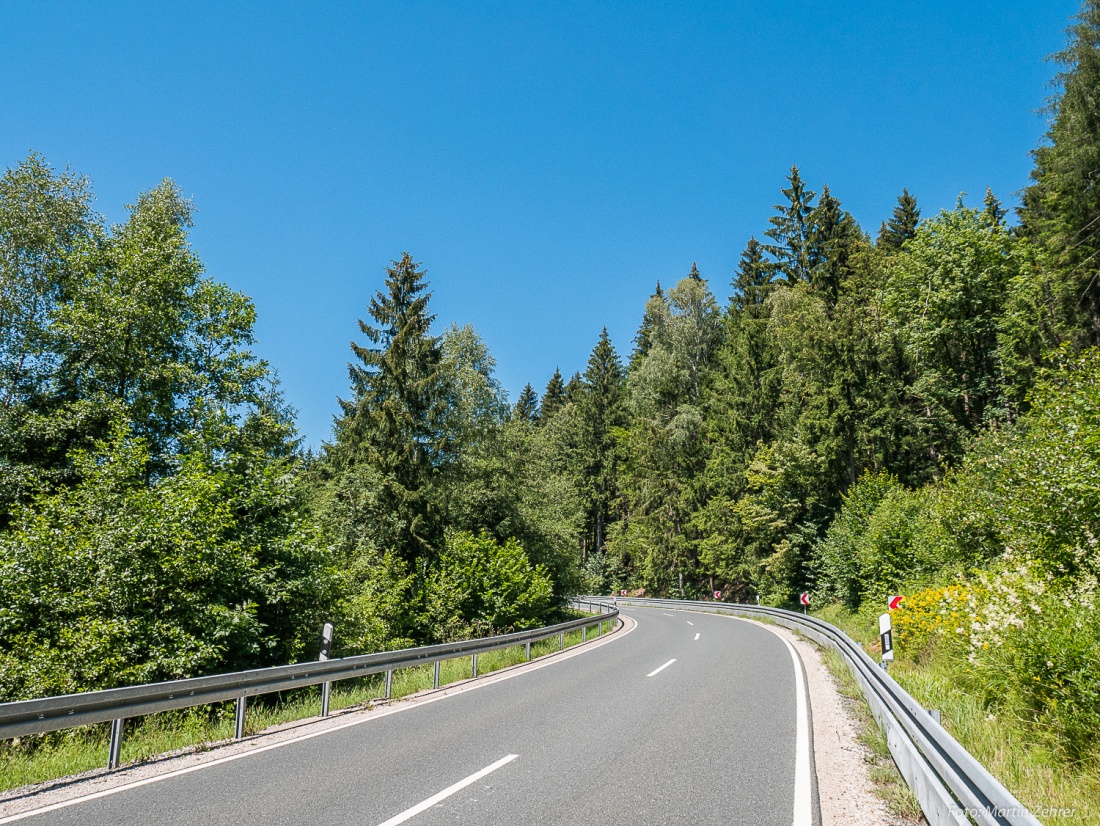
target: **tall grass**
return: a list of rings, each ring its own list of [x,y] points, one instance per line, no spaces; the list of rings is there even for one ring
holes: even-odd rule
[[[899,651],[898,658],[890,668],[890,675],[925,708],[940,710],[944,727],[981,763],[1047,826],[1096,826],[1100,821],[1100,761],[1069,763],[1053,752],[1048,742],[1041,741],[1020,721],[991,707],[970,688],[964,658],[940,653],[924,654],[918,662],[907,658]],[[814,613],[818,617],[839,627],[872,654],[879,654],[877,619],[869,612],[853,613],[835,605]]]
[[[106,723],[0,742],[0,792],[104,768],[106,763],[109,737]],[[226,702],[148,716],[127,721],[121,756],[123,765],[152,760],[186,751],[202,751],[231,739],[234,733],[234,703]],[[250,699],[244,735],[253,736],[280,724],[315,722],[321,710],[321,687],[316,686]],[[346,711],[385,701],[385,675],[378,674],[331,684],[330,712]],[[390,698],[397,700],[433,688],[434,664],[394,670]],[[478,675],[488,674],[526,661],[525,645],[480,654],[477,661]],[[440,662],[440,688],[472,677],[472,659],[467,656]],[[532,660],[559,651],[558,636],[531,645]],[[564,634],[565,648],[581,643],[580,630]],[[595,620],[588,630],[588,639],[594,638]],[[611,621],[603,621],[604,634],[610,629]]]

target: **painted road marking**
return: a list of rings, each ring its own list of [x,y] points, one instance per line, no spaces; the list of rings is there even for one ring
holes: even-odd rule
[[[794,665],[796,696],[796,755],[793,813],[793,826],[812,826],[813,821],[810,770],[810,757],[807,701],[802,664],[795,648],[781,633],[765,624],[741,617],[729,617],[735,620],[752,623],[776,635],[788,649]]]
[[[7,816],[0,816],[0,826],[152,784],[289,746],[398,713],[414,709],[544,668],[591,651],[622,638],[639,626],[633,617],[625,617],[630,625],[617,633],[603,636],[599,641],[576,646],[556,655],[550,655],[545,661],[517,669],[484,676],[451,690],[443,690],[433,696],[397,705],[339,724],[277,742],[167,772],[163,774],[124,783],[118,786],[90,793]]]
[[[686,621],[687,623],[688,624],[693,626],[695,624],[690,621]]]
[[[698,631],[695,635],[694,640],[698,641],[700,637],[700,633]]]
[[[668,613],[662,612],[662,613],[664,616],[673,617],[674,615],[670,613]]]
[[[649,677],[653,677],[672,664],[677,661],[673,658],[645,676]]]
[[[396,826],[405,822],[493,772],[516,759],[518,755],[510,754],[421,802],[399,814],[383,822],[380,826]]]

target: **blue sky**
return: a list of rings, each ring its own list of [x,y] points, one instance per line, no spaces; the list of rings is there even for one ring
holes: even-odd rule
[[[92,178],[99,211],[118,221],[137,194],[169,176],[196,202],[193,244],[212,276],[251,296],[258,307],[257,352],[277,367],[308,444],[317,445],[330,434],[337,395],[347,395],[348,344],[387,263],[408,249],[428,270],[439,331],[452,322],[474,325],[497,359],[498,376],[514,398],[529,380],[540,392],[557,365],[566,376],[582,369],[603,325],[624,358],[655,280],[671,285],[697,264],[723,303],[738,255],[751,234],[761,235],[792,162],[815,190],[825,182],[868,231],[876,231],[904,186],[917,196],[925,217],[952,206],[961,191],[975,204],[989,185],[1010,205],[1028,180],[1029,154],[1047,127],[1039,114],[1055,69],[1043,57],[1060,48],[1077,0],[939,2],[407,3],[7,3],[0,19],[0,164],[11,167],[33,149]]]

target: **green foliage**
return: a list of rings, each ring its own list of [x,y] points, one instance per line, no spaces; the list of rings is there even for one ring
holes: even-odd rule
[[[991,628],[983,629],[985,638],[995,637],[971,654],[972,680],[989,701],[1014,713],[1055,751],[1072,762],[1095,759],[1100,753],[1095,737],[1100,728],[1100,687],[1096,679],[1096,665],[1100,660],[1100,620],[1095,579],[1074,589],[1030,589],[1039,593],[1021,593],[1023,601],[993,634]],[[993,626],[997,619],[986,619]]]
[[[549,381],[543,395],[540,412],[540,420],[549,420],[558,412],[565,403],[565,388],[560,369],[555,368],[555,372]]]
[[[444,641],[536,627],[544,621],[553,605],[552,594],[553,584],[545,567],[532,565],[520,544],[515,539],[500,543],[485,534],[478,536],[468,532],[449,533],[437,565],[426,581],[426,624],[433,638]]]
[[[1011,235],[987,224],[980,211],[959,206],[921,224],[915,235],[893,259],[883,297],[885,309],[902,340],[916,373],[911,390],[927,427],[942,450],[957,456],[968,434],[973,433],[1003,405],[998,358],[998,324],[1009,285],[1019,269]]]
[[[343,413],[336,423],[335,442],[328,449],[336,468],[362,463],[377,471],[378,495],[381,508],[393,517],[382,524],[393,530],[381,539],[382,546],[393,549],[408,563],[439,548],[442,537],[442,521],[426,490],[452,449],[451,430],[443,425],[447,410],[440,340],[429,333],[434,317],[428,314],[425,274],[406,252],[387,269],[386,292],[377,291],[368,308],[375,325],[360,320],[359,327],[375,347],[351,346],[358,363],[349,364],[353,398],[340,402]]]
[[[775,272],[784,278],[788,286],[809,282],[813,264],[812,251],[813,217],[814,207],[812,203],[816,193],[807,189],[797,167],[793,165],[788,178],[789,186],[781,191],[785,201],[774,206],[775,214],[769,219],[770,227],[765,234],[772,243],[766,246],[767,252],[775,258]]]
[[[920,211],[915,197],[910,194],[907,189],[903,189],[902,195],[898,197],[898,202],[889,221],[882,224],[877,241],[878,247],[888,252],[893,252],[901,249],[906,242],[915,236],[920,217]]]
[[[214,461],[199,451],[182,456],[174,474],[147,485],[151,457],[145,441],[118,430],[111,441],[72,457],[83,480],[73,488],[39,496],[16,511],[12,530],[0,535],[0,589],[6,596],[0,615],[0,697],[9,700],[193,676],[220,669],[267,665],[294,659],[308,649],[333,583],[314,533],[298,519],[290,480],[253,455],[217,450],[226,458]]]
[[[1100,101],[1095,90],[1100,87],[1100,5],[1094,0],[1085,0],[1074,24],[1069,29],[1068,47],[1053,57],[1063,68],[1055,80],[1060,89],[1051,103],[1052,125],[1046,136],[1047,142],[1033,152],[1035,166],[1031,174],[1034,183],[1025,191],[1020,213],[1024,228],[1047,253],[1054,272],[1054,295],[1061,334],[1079,346],[1100,344],[1100,282],[1097,277],[1100,248],[1100,193],[1094,183],[1100,171]]]
[[[534,423],[538,421],[539,417],[539,406],[538,397],[532,386],[528,383],[521,392],[519,399],[513,409],[513,416],[519,420]]]

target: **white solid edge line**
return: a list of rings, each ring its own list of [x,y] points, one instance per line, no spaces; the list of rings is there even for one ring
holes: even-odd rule
[[[440,694],[404,704],[400,704],[343,724],[326,728],[257,748],[143,779],[0,818],[0,826],[129,790],[252,756],[362,724],[393,714],[413,709],[543,668],[593,650],[615,641],[635,630],[638,622],[631,617],[623,617],[633,624],[614,634],[605,635],[597,641],[578,646],[559,653],[546,661],[530,665],[524,668],[478,679]]]
[[[380,824],[380,826],[396,826],[405,822],[493,772],[516,759],[519,755],[509,754],[499,760],[406,810]]]
[[[645,676],[649,677],[653,677],[672,664],[676,662],[675,657],[659,667]]]
[[[695,641],[699,640],[700,636],[700,634],[698,631],[695,635],[694,639]]]
[[[793,817],[792,826],[813,826],[808,717],[808,699],[805,688],[802,663],[793,645],[779,632],[765,624],[743,617],[723,615],[741,621],[751,623],[772,633],[780,639],[788,649],[794,665],[796,689],[796,754]]]

